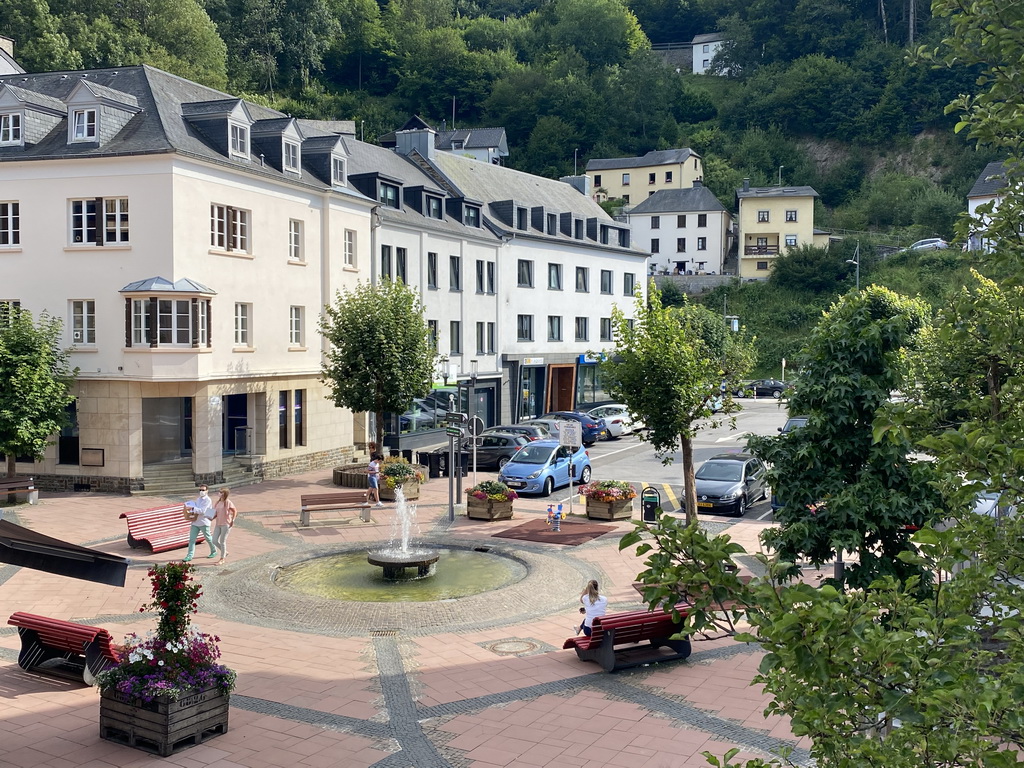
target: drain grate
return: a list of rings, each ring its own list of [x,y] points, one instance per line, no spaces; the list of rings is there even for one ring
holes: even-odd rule
[[[370,637],[397,637],[399,633],[399,629],[376,629],[370,631]]]
[[[485,553],[489,552],[492,548],[487,546],[482,546],[480,547],[474,547],[474,551],[478,552]]]

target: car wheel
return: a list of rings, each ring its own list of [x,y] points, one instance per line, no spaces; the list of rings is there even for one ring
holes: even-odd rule
[[[554,490],[554,480],[552,477],[548,477],[545,481],[541,493],[541,495],[546,497],[551,495]]]
[[[585,466],[580,474],[579,481],[581,484],[585,484],[589,483],[592,475],[591,467],[589,465]]]
[[[510,461],[510,457],[504,456],[498,457],[497,465],[499,470],[505,467],[506,464]]]
[[[782,390],[773,390],[772,393],[772,397],[776,399],[780,399],[782,396]]]
[[[592,447],[595,443],[595,441],[592,441],[588,442],[584,441],[584,443],[583,443],[585,447]]]
[[[745,495],[740,497],[738,504],[736,513],[735,517],[744,517],[746,510],[746,499]]]

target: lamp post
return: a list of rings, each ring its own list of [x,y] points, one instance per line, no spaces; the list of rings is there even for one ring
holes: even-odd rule
[[[574,148],[574,176],[578,175],[578,165],[577,161],[578,153],[578,148]]]
[[[469,418],[472,423],[476,416],[475,391],[475,387],[478,375],[478,359],[470,359],[470,366],[469,411]],[[477,435],[471,435],[473,451],[473,485],[477,485]]]
[[[777,186],[781,187],[782,185],[782,170],[783,170],[785,166],[784,165],[780,165],[778,171],[778,184]]]
[[[855,282],[856,290],[860,291],[860,268],[859,253],[860,243],[858,241],[853,260],[847,258],[846,263],[855,265],[856,269],[855,274]]]

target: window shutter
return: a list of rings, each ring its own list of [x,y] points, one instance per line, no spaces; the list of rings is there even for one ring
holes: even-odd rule
[[[149,318],[149,325],[146,331],[146,338],[152,348],[158,347],[158,301],[157,297],[150,297]]]
[[[125,298],[125,331],[126,335],[125,340],[127,349],[128,348],[132,347],[132,298]]]
[[[191,327],[191,345],[194,349],[199,347],[199,312],[198,299],[193,297],[190,301]]]
[[[94,241],[97,246],[104,246],[104,238],[105,216],[104,203],[103,198],[96,198],[94,201],[94,216],[95,230]]]
[[[206,310],[206,344],[207,348],[212,347],[212,302],[209,298],[205,300]]]

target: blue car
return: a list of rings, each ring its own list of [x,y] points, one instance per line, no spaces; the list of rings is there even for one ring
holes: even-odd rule
[[[590,481],[592,471],[587,451],[582,447],[578,448],[574,454],[570,448],[559,445],[557,440],[546,439],[534,441],[522,447],[500,471],[497,479],[518,492],[537,493],[546,496],[550,495],[556,488],[570,484],[570,456],[575,469],[574,483],[584,484]]]
[[[580,422],[582,426],[582,437],[584,445],[591,445],[602,439],[606,439],[610,436],[604,419],[592,416],[587,413],[576,411],[557,411],[544,414],[540,419],[571,420]]]

